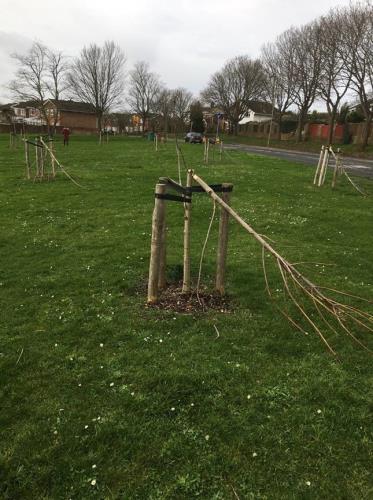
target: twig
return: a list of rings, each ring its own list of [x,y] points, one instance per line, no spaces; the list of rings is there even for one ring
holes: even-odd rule
[[[217,340],[220,336],[220,333],[216,325],[214,324],[213,326],[217,334],[216,338]]]
[[[368,195],[363,191],[355,184],[347,173],[345,168],[343,165],[343,172],[351,184],[362,196],[366,197]]]
[[[202,305],[199,294],[200,282],[201,279],[202,265],[203,260],[205,251],[210,234],[212,226],[215,216],[216,208],[216,204],[214,200],[214,202],[213,209],[211,218],[206,236],[204,244],[202,249],[199,266],[199,270],[197,283],[196,292],[198,301],[200,305]]]
[[[293,266],[298,265],[316,265],[329,266],[333,266],[337,265],[334,263],[312,262],[314,261],[312,261],[302,261],[298,262],[294,262],[290,264]]]
[[[239,500],[240,500],[240,498],[237,493],[232,484],[231,487],[236,499]]]
[[[178,165],[178,177],[180,186],[182,184],[181,175],[181,171],[180,158],[180,154],[179,149],[177,143],[176,145],[176,149]]]
[[[24,348],[22,348],[20,353],[16,362],[16,364],[17,366],[23,354],[24,350]]]

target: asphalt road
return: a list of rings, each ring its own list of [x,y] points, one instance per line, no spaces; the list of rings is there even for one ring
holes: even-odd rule
[[[224,144],[224,148],[231,150],[236,150],[283,159],[287,161],[300,163],[316,168],[318,163],[319,155],[314,153],[293,151],[273,148],[238,144]],[[373,160],[367,160],[350,157],[344,157],[343,163],[348,173],[373,179]],[[332,158],[330,161],[329,168],[333,167],[335,162]]]

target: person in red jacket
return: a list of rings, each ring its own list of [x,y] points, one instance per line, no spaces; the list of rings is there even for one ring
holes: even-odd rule
[[[62,133],[63,133],[64,141],[64,146],[68,146],[69,145],[69,141],[70,129],[68,128],[63,128]]]

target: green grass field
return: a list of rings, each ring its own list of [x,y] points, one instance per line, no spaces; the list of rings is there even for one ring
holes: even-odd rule
[[[24,179],[23,147],[10,152],[6,135],[0,137],[0,237],[0,499],[85,499],[89,498],[188,499],[195,497],[213,499],[367,499],[373,497],[372,356],[357,347],[344,335],[325,331],[340,357],[334,360],[314,333],[306,336],[293,328],[279,313],[266,295],[259,245],[231,220],[227,279],[231,313],[212,312],[188,314],[145,308],[154,186],[159,176],[178,177],[174,143],[169,143],[157,153],[146,140],[116,138],[100,147],[94,138],[72,137],[69,149],[57,143],[57,157],[83,187],[79,188],[60,173],[55,182],[34,183]],[[273,246],[292,262],[313,261],[332,265],[300,265],[301,270],[318,283],[372,299],[373,293],[372,196],[363,199],[344,179],[333,192],[329,180],[321,190],[312,186],[314,170],[298,164],[235,152],[207,166],[202,166],[202,145],[182,145],[186,162],[210,183],[233,182],[232,206],[258,231],[274,240]],[[168,269],[170,279],[179,279],[182,260],[182,204],[168,203]],[[192,221],[192,272],[197,275],[198,263],[212,210],[211,200],[203,194],[194,195]],[[210,287],[214,279],[217,227],[215,220],[203,264],[203,285]],[[270,267],[270,278],[277,295],[281,296],[278,274]],[[359,178],[357,182],[373,195],[373,182]],[[373,340],[368,331],[357,333],[373,350]]]

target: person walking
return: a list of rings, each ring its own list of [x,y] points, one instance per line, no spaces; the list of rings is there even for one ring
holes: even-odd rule
[[[69,144],[70,129],[65,127],[62,131],[64,139],[64,146],[68,146]]]

